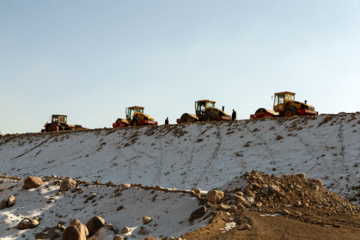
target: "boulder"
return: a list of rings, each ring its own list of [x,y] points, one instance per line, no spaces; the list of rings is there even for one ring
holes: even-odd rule
[[[230,206],[225,204],[218,204],[217,207],[219,210],[228,211],[230,208]]]
[[[147,216],[143,216],[142,220],[144,225],[150,223],[152,220],[152,218]]]
[[[37,227],[39,225],[39,221],[35,219],[27,218],[23,219],[18,225],[17,228],[21,230],[27,229],[31,229]]]
[[[130,184],[121,184],[121,186],[120,186],[122,191],[129,189],[131,186]]]
[[[76,181],[71,178],[70,178],[63,180],[61,183],[60,187],[60,191],[67,191],[72,188],[76,187]]]
[[[88,228],[90,235],[92,235],[101,228],[105,226],[105,221],[102,217],[96,216],[92,218],[86,223],[87,228]]]
[[[110,230],[111,231],[115,234],[118,234],[119,233],[119,229],[113,224],[110,223],[105,225],[106,229]]]
[[[16,200],[15,196],[12,195],[8,198],[7,203],[7,207],[11,207],[15,205],[16,204]]]
[[[0,202],[0,209],[5,209],[7,206],[7,201],[3,200]]]
[[[36,188],[44,184],[44,183],[41,178],[37,177],[34,177],[30,176],[28,177],[24,180],[24,184],[23,189],[27,189]]]
[[[131,230],[131,228],[126,226],[127,227],[125,227],[121,230],[121,234],[125,234],[130,232]]]
[[[203,206],[204,207],[201,207],[192,212],[190,216],[189,221],[191,222],[196,219],[199,218],[203,217],[207,211],[207,208]]]
[[[65,229],[62,240],[86,240],[86,234],[84,230],[84,228],[79,225],[72,225]]]
[[[151,232],[144,227],[142,225],[137,233],[140,235],[149,235],[150,233]]]
[[[215,190],[213,190],[209,191],[206,195],[206,200],[207,200],[213,203],[217,203],[217,202],[221,201],[224,196],[224,192]]]
[[[48,239],[56,239],[60,237],[61,237],[62,233],[62,231],[57,227],[53,227],[48,230],[46,235]]]
[[[194,194],[199,195],[201,194],[201,189],[199,188],[194,188],[191,190]]]
[[[114,235],[113,240],[123,240],[123,237],[119,235]]]
[[[70,226],[73,226],[78,225],[82,228],[84,228],[84,232],[86,237],[87,235],[88,237],[89,233],[88,227],[81,223],[78,219],[75,219],[70,222]]]

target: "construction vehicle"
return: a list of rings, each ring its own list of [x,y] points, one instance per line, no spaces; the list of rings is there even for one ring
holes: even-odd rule
[[[295,115],[301,116],[308,115],[318,115],[318,113],[312,105],[307,104],[307,102],[305,99],[304,103],[295,101],[295,93],[286,91],[282,92],[274,93],[274,103],[273,110],[263,108],[259,108],[254,114],[250,115],[250,119],[264,118],[283,117],[291,117]]]
[[[49,132],[68,131],[74,131],[87,129],[79,125],[73,125],[67,124],[67,115],[53,114],[51,118],[51,122],[45,124],[44,129],[41,130],[41,132]]]
[[[186,122],[207,121],[224,121],[231,120],[231,116],[226,112],[225,113],[224,109],[221,110],[215,107],[216,102],[215,101],[207,100],[199,100],[195,102],[195,113],[197,114],[184,113],[181,117],[181,118],[176,120],[178,124]]]
[[[144,107],[136,106],[132,106],[125,109],[126,117],[126,119],[118,118],[114,124],[113,122],[113,128],[122,127],[132,126],[149,125],[157,125],[158,123],[151,116],[144,114]]]

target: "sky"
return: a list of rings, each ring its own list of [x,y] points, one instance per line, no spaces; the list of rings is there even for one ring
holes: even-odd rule
[[[273,101],[271,97],[275,92],[291,91],[296,93],[296,99],[300,101],[307,100],[319,113],[360,112],[360,0],[230,0],[224,1],[214,0],[134,1],[112,0],[102,1],[84,0],[72,1],[0,0],[0,130],[1,134],[14,133],[39,132],[50,119],[51,114],[67,114],[69,124],[79,124],[88,128],[110,128],[116,119],[125,117],[125,108],[134,105],[145,106],[145,111],[162,125],[167,116],[172,124],[185,112],[194,113],[194,101],[202,99],[215,100],[218,108],[224,107],[230,114],[234,108],[239,119],[248,119],[259,107],[272,108]]]

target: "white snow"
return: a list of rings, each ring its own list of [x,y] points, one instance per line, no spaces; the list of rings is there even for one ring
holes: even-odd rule
[[[176,125],[94,130],[70,133],[9,135],[0,138],[0,174],[23,177],[32,176],[67,176],[78,179],[91,181],[98,180],[104,183],[111,181],[117,184],[128,183],[138,183],[148,186],[160,185],[165,188],[174,188],[188,190],[199,186],[204,192],[214,188],[225,189],[245,185],[244,181],[237,177],[248,171],[256,170],[277,175],[305,173],[307,178],[318,178],[323,182],[325,187],[346,198],[352,198],[358,191],[351,188],[360,185],[360,113],[354,113],[336,115],[321,115],[316,118],[306,118],[258,120],[245,120],[233,122],[217,122]],[[157,227],[151,227],[154,236],[179,236],[187,231],[201,227],[203,223],[190,225],[186,222],[191,212],[198,208],[198,201],[189,195],[175,194],[159,206],[157,201],[152,205],[148,198],[150,195],[143,190],[128,189],[121,197],[99,202],[97,206],[92,208],[82,207],[84,198],[74,199],[58,196],[53,205],[46,204],[47,200],[37,198],[37,191],[43,191],[47,197],[55,192],[53,184],[48,183],[40,190],[28,190],[17,195],[18,202],[9,210],[0,210],[0,238],[15,239],[18,231],[12,228],[25,216],[44,215],[56,225],[58,218],[50,215],[50,211],[63,211],[67,222],[76,217],[83,223],[95,215],[94,211],[119,228],[126,226],[139,228],[143,215],[157,215]],[[0,200],[4,199],[21,186],[16,185],[11,191],[0,191]],[[90,190],[100,195],[111,194],[101,187]],[[125,207],[119,216],[115,210],[121,202]],[[0,186],[4,188],[3,184],[15,184],[5,180]],[[34,202],[21,203],[27,199],[35,199]],[[167,213],[160,213],[166,209]]]

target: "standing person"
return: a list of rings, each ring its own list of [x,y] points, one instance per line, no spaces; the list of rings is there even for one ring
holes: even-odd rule
[[[169,123],[168,116],[165,121],[165,125],[168,125]]]
[[[233,108],[232,118],[233,122],[236,118],[236,112]]]

